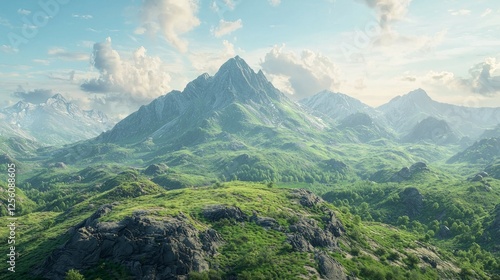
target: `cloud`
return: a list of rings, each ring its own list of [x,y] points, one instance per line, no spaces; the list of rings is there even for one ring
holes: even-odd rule
[[[2,45],[1,47],[0,45],[0,50],[4,53],[10,54],[15,53],[17,53],[19,50],[9,45]]]
[[[197,16],[198,5],[197,1],[191,0],[144,0],[140,13],[142,26],[146,32],[153,35],[159,33],[161,33],[167,41],[181,52],[186,52],[188,47],[188,41],[179,36],[188,32],[199,25],[200,21]]]
[[[268,0],[269,4],[274,7],[279,6],[281,2],[281,0]]]
[[[70,52],[62,48],[52,48],[48,50],[48,55],[52,56],[53,57],[65,60],[76,61],[82,61],[87,60],[91,57],[89,55],[85,53],[75,52]]]
[[[160,58],[148,56],[145,48],[141,46],[133,52],[130,59],[123,59],[117,51],[112,48],[111,38],[108,37],[104,42],[94,44],[92,58],[92,64],[99,72],[99,77],[87,80],[81,85],[81,89],[87,92],[95,93],[99,93],[99,102],[106,104],[114,103],[127,108],[135,110],[140,105],[144,104],[161,95],[167,93],[170,89],[169,83],[171,78],[167,71],[166,66]]]
[[[298,98],[304,98],[325,89],[336,90],[339,85],[339,68],[327,57],[309,50],[303,50],[299,56],[293,52],[284,50],[284,46],[280,47],[276,46],[265,55],[264,61],[260,62],[263,70],[273,83],[276,78],[277,86],[284,85],[280,90],[293,95]]]
[[[236,52],[233,44],[226,40],[222,40],[222,46],[223,46],[222,50],[213,51],[211,50],[200,52],[195,52],[190,54],[189,58],[193,66],[197,71],[204,72],[211,74],[214,74],[224,62],[236,55]]]
[[[475,65],[469,69],[469,73],[471,77],[469,79],[461,80],[464,84],[469,86],[473,92],[478,93],[489,96],[495,95],[500,93],[500,75],[494,76],[494,74],[500,66],[500,62],[499,64],[494,57],[489,57],[483,62],[479,63]]]
[[[452,10],[448,10],[449,13],[454,16],[463,16],[468,15],[472,12],[470,10],[464,9],[456,10],[450,9]]]
[[[442,71],[438,72],[434,71],[430,71],[424,76],[420,78],[425,82],[433,84],[441,84],[445,85],[451,89],[476,93],[486,96],[494,96],[500,93],[500,75],[495,75],[496,71],[500,68],[500,63],[493,57],[489,57],[484,60],[484,62],[478,63],[472,66],[468,72],[470,77],[457,77],[454,73],[447,71]]]
[[[41,59],[33,59],[33,62],[47,66],[48,65],[50,65],[50,61]]]
[[[51,97],[56,94],[51,90],[43,89],[36,89],[32,91],[28,91],[24,90],[21,86],[18,86],[17,91],[11,94],[15,97],[19,98],[23,101],[34,104],[40,104],[45,102]]]
[[[446,84],[454,82],[455,78],[454,74],[452,72],[444,71],[437,72],[433,71],[429,71],[425,77],[426,80],[437,81]]]
[[[407,75],[401,78],[402,81],[415,82],[417,79],[417,77],[412,75]]]
[[[493,10],[491,8],[487,8],[481,15],[480,17],[484,17],[492,13]]]
[[[379,24],[385,30],[389,30],[390,26],[393,22],[398,21],[404,18],[408,12],[408,8],[412,0],[355,0],[362,3],[363,3],[377,12]]]
[[[226,21],[221,19],[218,26],[213,30],[214,36],[218,38],[219,37],[229,34],[243,27],[241,18],[235,21]]]
[[[21,15],[27,15],[31,14],[31,11],[25,9],[21,9],[21,8],[17,10],[17,13]]]
[[[93,17],[93,16],[88,14],[84,15],[73,14],[72,17],[77,18],[88,20],[88,19],[92,19]]]

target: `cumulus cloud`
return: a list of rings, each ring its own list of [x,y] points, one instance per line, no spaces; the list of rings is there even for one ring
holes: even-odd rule
[[[112,48],[111,38],[108,37],[104,42],[94,44],[92,58],[92,64],[99,72],[99,77],[88,80],[81,84],[81,89],[88,92],[97,93],[101,93],[99,99],[101,103],[113,102],[136,109],[137,105],[142,105],[163,94],[170,90],[169,84],[171,77],[167,72],[167,68],[160,58],[148,56],[144,47],[139,48],[133,52],[131,58],[127,59],[123,59],[117,51]]]
[[[220,66],[229,59],[235,56],[236,52],[233,44],[226,40],[222,40],[222,49],[217,51],[209,50],[190,53],[189,58],[193,67],[198,71],[213,74],[217,71]]]
[[[179,36],[188,32],[199,25],[200,21],[197,16],[198,4],[196,0],[144,0],[140,13],[141,19],[141,26],[146,33],[153,34],[161,33],[169,43],[182,52],[186,52],[188,47],[188,41]]]
[[[243,27],[241,18],[235,21],[227,21],[220,19],[219,24],[213,31],[215,37],[220,37],[231,33]]]
[[[483,62],[479,63],[475,65],[469,69],[470,78],[462,80],[464,84],[469,86],[473,92],[479,93],[485,95],[491,96],[500,93],[500,75],[494,76],[495,72],[500,67],[500,63],[493,57],[489,57]]]
[[[412,0],[356,0],[359,2],[363,3],[377,12],[379,24],[384,30],[388,30],[390,28],[390,24],[396,21],[403,19],[406,15],[408,11],[408,8]]]
[[[19,98],[23,101],[26,102],[34,104],[40,104],[45,102],[51,97],[56,94],[51,90],[43,89],[36,89],[31,91],[27,91],[25,90],[20,86],[18,86],[17,90],[12,94],[14,97]]]
[[[298,55],[293,52],[284,50],[284,46],[280,47],[276,46],[267,54],[261,64],[262,69],[273,83],[281,90],[287,93],[293,94],[297,98],[304,98],[325,89],[336,90],[339,85],[339,68],[327,57],[309,50],[304,50]]]
[[[62,48],[52,48],[48,50],[48,55],[52,56],[53,57],[65,60],[71,60],[82,61],[87,60],[90,58],[88,54],[84,53],[76,52],[70,52]]]

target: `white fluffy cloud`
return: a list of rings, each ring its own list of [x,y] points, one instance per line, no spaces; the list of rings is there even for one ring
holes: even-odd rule
[[[140,12],[142,25],[139,30],[153,34],[161,33],[169,43],[182,52],[186,52],[188,47],[188,41],[180,37],[183,34],[188,32],[199,25],[200,21],[197,16],[198,4],[196,0],[143,0],[143,4]]]
[[[325,89],[336,90],[339,85],[339,70],[335,64],[327,57],[309,50],[304,50],[298,55],[293,52],[284,50],[284,46],[280,47],[276,46],[267,54],[261,64],[263,70],[269,78],[278,88],[284,92],[292,94],[297,98],[303,98],[314,94]]]
[[[219,22],[219,24],[213,31],[215,37],[220,37],[231,33],[243,27],[241,18],[235,21],[226,21],[222,19]]]
[[[451,89],[457,89],[468,92],[477,93],[486,96],[494,96],[500,93],[500,75],[495,75],[497,70],[500,69],[500,63],[493,57],[489,57],[482,62],[476,64],[469,69],[469,77],[457,77],[454,73],[447,71],[430,71],[426,74],[420,77],[412,76],[415,79],[408,79],[405,77],[401,78],[406,81],[413,81],[418,80],[425,83],[432,84],[437,84],[444,85]]]
[[[469,69],[470,78],[463,80],[463,83],[471,88],[472,91],[478,93],[485,95],[491,96],[500,93],[500,75],[494,76],[496,70],[500,68],[500,63],[493,57],[489,57],[483,62],[479,63],[475,65]]]
[[[100,97],[102,102],[110,101],[132,106],[136,109],[137,106],[146,103],[170,90],[169,82],[172,79],[168,73],[165,65],[160,58],[148,56],[144,47],[141,47],[134,51],[129,59],[123,59],[117,51],[112,48],[111,39],[108,37],[104,42],[94,44],[93,50],[92,61],[93,66],[99,71],[99,77],[87,80],[81,85],[81,89],[88,92],[99,93],[104,93]]]
[[[206,50],[208,51],[195,52],[189,55],[189,58],[193,66],[197,71],[201,72],[205,72],[210,74],[214,74],[224,62],[236,55],[236,52],[233,44],[224,39],[222,43],[223,47],[220,51]]]
[[[378,17],[379,22],[381,27],[386,30],[390,28],[390,23],[403,19],[406,15],[408,11],[408,8],[412,0],[356,0],[365,4],[371,8],[376,10]]]

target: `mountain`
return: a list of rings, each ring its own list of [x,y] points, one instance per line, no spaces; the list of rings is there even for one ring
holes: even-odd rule
[[[437,102],[431,99],[423,89],[418,89],[405,95],[396,97],[387,103],[377,108],[382,112],[389,123],[395,130],[403,135],[410,133],[416,124],[429,116],[446,121],[452,129],[458,133],[458,137],[467,136],[473,138],[477,138],[486,129],[490,129],[496,126],[500,121],[500,108],[476,108],[459,106]]]
[[[403,142],[417,143],[423,141],[441,145],[458,143],[459,139],[452,130],[446,121],[437,119],[433,117],[427,117],[414,126],[410,133],[403,138]]]
[[[45,145],[58,145],[65,144],[92,138],[109,129],[112,125],[105,114],[99,111],[95,110],[86,111],[81,109],[75,104],[68,101],[60,94],[56,94],[41,104],[34,104],[21,101],[12,106],[0,110],[0,134],[3,136],[17,136],[36,141]]]
[[[286,97],[269,82],[261,71],[255,73],[244,60],[237,56],[224,63],[213,77],[205,73],[188,84],[183,91],[173,91],[156,99],[121,121],[111,130],[101,135],[99,141],[110,143],[123,143],[127,144],[140,142],[150,138],[154,140],[172,143],[176,141],[181,141],[183,145],[189,145],[186,140],[200,141],[204,138],[223,131],[233,133],[243,132],[245,128],[250,126],[273,127],[281,127],[296,131],[303,127],[321,127],[320,123],[306,114],[293,102]]]
[[[500,122],[495,128],[489,129],[484,131],[479,138],[480,139],[500,137]]]
[[[470,163],[487,164],[494,161],[496,158],[500,158],[500,138],[487,138],[478,141],[463,151],[458,153],[449,159],[447,163],[465,162]]]
[[[318,93],[313,96],[300,100],[299,103],[305,107],[310,109],[313,114],[315,113],[321,116],[326,116],[334,120],[339,121],[350,115],[360,112],[361,113],[366,113],[371,116],[377,115],[375,110],[357,99],[341,93],[336,93],[326,90]]]
[[[380,124],[366,113],[358,112],[343,118],[337,128],[340,131],[339,137],[343,137],[340,134],[342,134],[352,142],[357,143],[367,143],[374,140],[386,139],[395,140],[395,135],[391,132],[384,126]]]

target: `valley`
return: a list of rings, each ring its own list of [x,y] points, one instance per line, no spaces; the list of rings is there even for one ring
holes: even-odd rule
[[[14,162],[17,167],[18,263],[16,275],[20,279],[68,279],[68,274],[80,275],[86,279],[500,279],[500,141],[499,134],[500,108],[463,107],[433,101],[422,88],[396,97],[383,106],[373,108],[345,94],[326,91],[299,101],[290,99],[270,82],[262,71],[255,72],[240,56],[225,61],[214,76],[203,74],[187,84],[183,91],[173,91],[159,97],[108,128],[104,116],[96,113],[102,126],[91,125],[95,131],[83,131],[73,123],[96,122],[96,115],[79,112],[73,121],[54,122],[70,105],[57,96],[43,104],[63,104],[48,112],[44,123],[54,125],[60,133],[50,131],[51,139],[45,137],[46,129],[0,135],[0,162],[5,165]],[[7,174],[0,174],[0,222],[7,224]],[[79,131],[74,138],[67,138],[67,127]],[[8,236],[8,228],[0,226],[0,236]],[[2,262],[0,268],[6,271],[8,263]],[[0,279],[11,279],[2,273]]]

